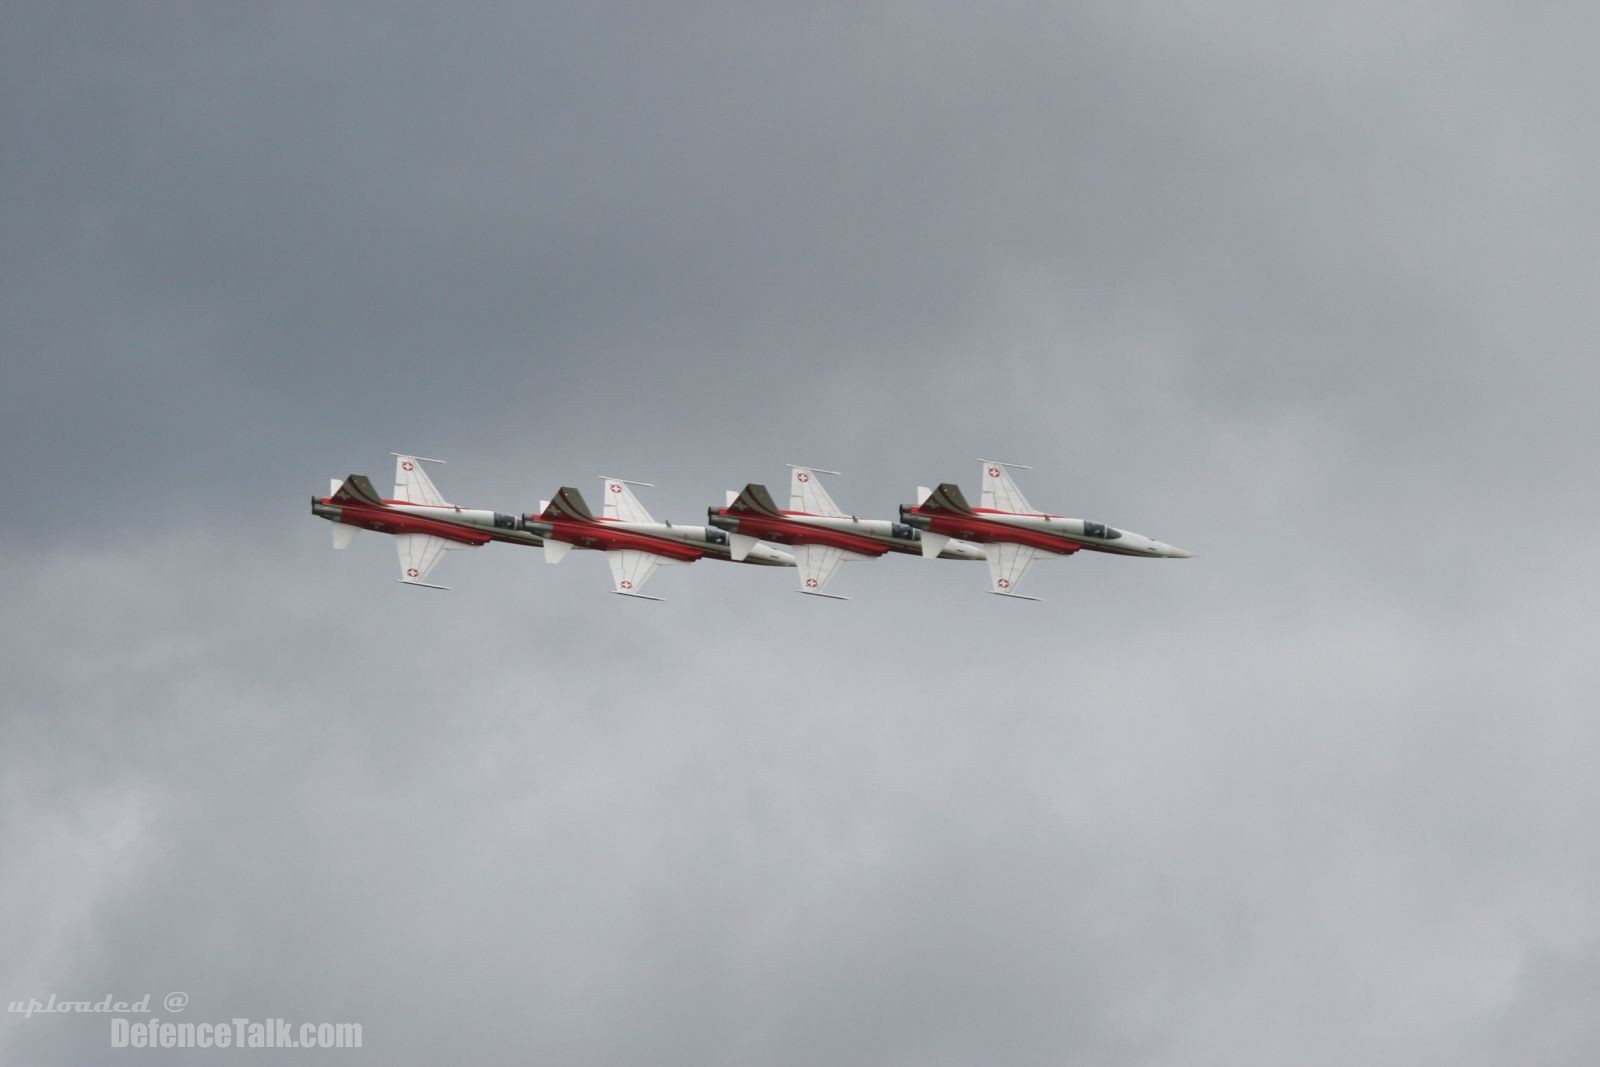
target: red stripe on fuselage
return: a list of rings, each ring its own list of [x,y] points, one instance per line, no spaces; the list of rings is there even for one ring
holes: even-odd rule
[[[561,518],[553,520],[546,518],[541,520],[553,524],[552,538],[572,544],[576,547],[606,551],[617,550],[638,550],[676,560],[691,562],[707,555],[702,549],[684,542],[636,532],[606,528],[602,519],[592,523]]]
[[[984,543],[1015,543],[1054,553],[1071,554],[1082,548],[1093,546],[1064,537],[994,522],[976,515],[952,515],[941,512],[915,512],[924,515],[931,521],[931,532],[959,539]],[[991,510],[989,514],[1010,514]]]
[[[820,527],[769,516],[727,511],[723,509],[723,513],[739,519],[738,532],[747,536],[789,545],[817,544],[870,556],[880,556],[890,551],[889,546],[868,538],[824,527]]]
[[[389,509],[328,499],[342,510],[341,523],[391,534],[425,534],[467,544],[481,545],[497,539],[490,531],[476,527],[469,527],[411,515]]]

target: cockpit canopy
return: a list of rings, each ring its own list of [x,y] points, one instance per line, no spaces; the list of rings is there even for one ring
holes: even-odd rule
[[[1113,540],[1122,536],[1121,531],[1101,523],[1084,521],[1084,535],[1090,537],[1103,540]]]

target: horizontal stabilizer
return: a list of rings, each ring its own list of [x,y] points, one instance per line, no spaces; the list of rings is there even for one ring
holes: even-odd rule
[[[332,526],[333,542],[333,549],[340,550],[347,548],[350,544],[361,531],[361,527],[337,523]]]
[[[957,485],[951,483],[942,483],[932,491],[921,504],[920,509],[924,512],[966,515],[975,514]]]
[[[923,531],[920,540],[923,558],[937,559],[952,539],[948,536],[928,531]]]
[[[571,542],[559,541],[548,537],[543,544],[545,562],[552,564],[560,563],[573,548]]]
[[[933,491],[931,488],[924,486],[918,486],[916,492],[916,502],[919,507],[926,501]]]
[[[757,538],[735,532],[729,534],[731,558],[737,562],[743,562],[759,542]]]

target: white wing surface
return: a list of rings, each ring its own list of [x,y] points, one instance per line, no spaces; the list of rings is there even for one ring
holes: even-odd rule
[[[1028,502],[1012,478],[1007,464],[985,460],[983,465],[982,488],[980,502],[982,508],[1018,514],[1039,514]]]
[[[661,556],[638,550],[627,549],[606,551],[606,555],[612,571],[614,583],[614,592],[630,596],[641,596],[641,590],[665,560]],[[649,596],[644,599],[657,599]]]
[[[626,480],[603,477],[603,517],[625,523],[652,523],[656,521],[638,500]]]
[[[818,476],[820,472],[816,469],[791,465],[791,489],[789,510],[814,515],[833,517],[847,517],[847,513],[838,507],[821,483]]]
[[[858,559],[870,559],[871,557],[829,546],[814,544],[805,544],[793,547],[800,585],[800,592],[815,595],[827,596],[837,599],[849,599],[823,592],[824,588],[845,562]]]
[[[422,468],[423,459],[419,457],[396,454],[396,465],[394,499],[404,502],[428,506],[451,507]]]
[[[987,561],[991,576],[991,592],[1001,595],[1017,596],[1017,588],[1025,574],[1040,552],[1032,547],[1011,542],[990,543],[986,547]]]
[[[399,534],[393,538],[399,558],[402,583],[419,586],[442,589],[446,587],[429,584],[426,579],[451,543],[447,539],[425,534]]]

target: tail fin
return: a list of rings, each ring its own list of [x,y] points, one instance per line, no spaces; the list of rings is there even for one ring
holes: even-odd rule
[[[791,476],[790,510],[815,515],[834,517],[846,517],[846,513],[836,505],[818,478],[818,474],[837,474],[838,472],[798,466],[790,464]]]
[[[561,519],[591,522],[596,520],[578,489],[571,487],[561,487],[545,508],[541,517],[548,520],[557,520]]]
[[[930,492],[920,506],[920,510],[926,512],[969,515],[975,514],[957,485],[951,483],[942,483]]]
[[[635,484],[648,487],[648,483],[631,483],[625,480],[601,476],[604,482],[603,517],[627,523],[654,523],[655,521],[633,493],[630,486]]]
[[[396,458],[394,500],[428,506],[451,507],[421,467],[424,462],[442,463],[444,461],[396,453],[392,453]]]
[[[330,499],[338,502],[363,504],[382,507],[384,501],[377,493],[366,475],[350,474],[331,495]]]
[[[781,513],[765,486],[757,483],[749,483],[728,506],[727,510],[735,514],[748,514],[772,516],[780,516]]]
[[[989,460],[979,460],[983,465],[983,476],[980,500],[982,507],[999,511],[1020,514],[1035,514],[1039,513],[1029,503],[1011,476],[1010,469],[1032,469],[1021,465]]]

